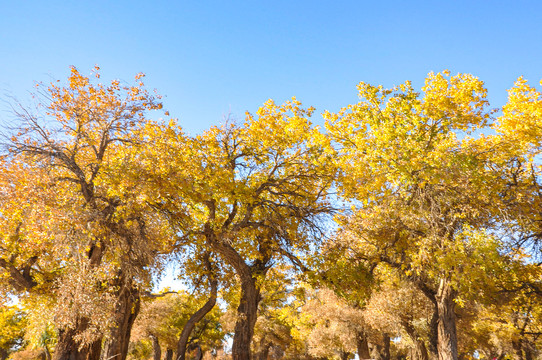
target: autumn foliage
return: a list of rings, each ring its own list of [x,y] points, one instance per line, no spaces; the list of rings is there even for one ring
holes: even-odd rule
[[[279,105],[270,100],[243,121],[226,121],[197,135],[185,134],[180,123],[163,110],[159,95],[147,90],[139,73],[133,86],[114,80],[104,86],[97,66],[89,78],[73,67],[66,83],[38,84],[35,110],[13,102],[14,121],[4,128],[4,151],[0,159],[0,359],[39,356],[56,359],[278,359],[420,359],[534,359],[542,357],[542,225],[541,208],[542,92],[520,77],[510,90],[508,102],[500,109],[491,109],[483,82],[471,74],[429,73],[423,88],[417,91],[409,81],[390,89],[361,82],[358,86],[359,101],[336,112],[323,112],[323,128],[313,125],[315,108],[304,108],[296,98]],[[175,268],[186,285],[186,290],[153,292],[155,284],[168,268]]]

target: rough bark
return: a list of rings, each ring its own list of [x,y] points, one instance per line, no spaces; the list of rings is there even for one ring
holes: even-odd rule
[[[369,346],[366,334],[364,331],[359,331],[356,337],[357,353],[360,360],[369,359],[371,358]]]
[[[456,324],[455,307],[454,299],[456,295],[448,279],[441,279],[436,297],[438,309],[438,359],[441,360],[458,360]]]
[[[176,360],[185,360],[186,353],[188,341],[191,333],[198,322],[202,320],[205,316],[208,313],[212,310],[216,303],[217,296],[218,282],[216,278],[211,278],[210,282],[211,288],[209,299],[207,301],[197,312],[193,314],[183,328],[182,332],[178,341],[177,347]],[[210,263],[208,259],[207,260],[208,265],[210,268]]]
[[[76,329],[68,329],[60,330],[58,334],[58,339],[53,356],[53,360],[100,360],[102,339],[98,339],[92,343],[81,348],[79,348],[79,344],[74,340],[74,336],[80,333],[86,329],[87,321],[81,321]]]
[[[257,310],[260,299],[260,292],[256,285],[255,279],[251,277],[247,278],[241,279],[241,299],[237,311],[237,315],[238,315],[235,327],[235,333],[232,348],[232,360],[251,360],[251,343],[254,331],[254,327],[257,319]]]
[[[129,281],[120,286],[114,316],[114,326],[111,330],[110,335],[110,340],[106,343],[105,352],[105,359],[110,360],[125,360],[128,352],[128,348],[132,326],[140,310],[140,300],[139,289],[133,285]]]
[[[433,312],[429,326],[430,327],[429,336],[429,344],[428,348],[430,355],[432,359],[438,359],[438,334],[439,314],[438,305],[434,296],[432,300],[433,302]]]
[[[161,349],[160,344],[158,339],[155,335],[151,334],[150,337],[152,341],[153,349],[153,360],[161,360]]]

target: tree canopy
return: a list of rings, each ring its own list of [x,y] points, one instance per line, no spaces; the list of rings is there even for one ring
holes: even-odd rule
[[[541,215],[542,92],[520,77],[510,90],[508,102],[500,109],[491,109],[483,81],[470,74],[430,73],[419,91],[409,81],[390,89],[362,82],[358,86],[359,101],[335,113],[323,112],[324,127],[314,126],[315,108],[303,106],[295,97],[281,105],[269,100],[242,121],[226,121],[194,136],[183,132],[182,123],[164,111],[158,95],[144,88],[143,74],[136,75],[134,86],[115,80],[103,86],[97,66],[88,78],[72,67],[67,83],[38,84],[35,110],[13,103],[14,123],[4,130],[4,151],[0,159],[0,357],[25,358],[34,348],[55,359],[191,359],[214,358],[251,359],[390,359],[449,360],[477,358],[530,360],[542,357],[542,238]],[[178,267],[184,290],[153,293],[155,284],[167,266]],[[159,111],[166,119],[152,117]]]

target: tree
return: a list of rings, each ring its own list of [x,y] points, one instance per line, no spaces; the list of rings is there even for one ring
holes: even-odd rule
[[[210,312],[211,312],[215,305],[217,300],[218,290],[218,272],[215,265],[211,264],[211,255],[208,253],[203,253],[203,260],[205,271],[204,275],[208,278],[209,286],[209,295],[207,301],[202,306],[192,313],[190,317],[186,322],[180,335],[177,343],[176,360],[185,360],[185,354],[187,350],[189,339],[197,324]]]
[[[137,183],[128,183],[122,173],[134,163],[130,150],[138,128],[147,122],[145,115],[147,110],[161,109],[161,103],[143,87],[142,74],[136,76],[137,86],[124,86],[116,79],[108,86],[93,83],[72,66],[67,86],[63,87],[54,83],[42,90],[43,84],[38,86],[40,102],[38,108],[40,112],[34,114],[21,106],[13,107],[20,124],[10,139],[8,165],[19,164],[26,183],[37,182],[40,186],[34,194],[50,200],[46,213],[34,212],[34,217],[25,217],[17,229],[26,229],[27,225],[42,224],[41,233],[31,228],[23,235],[34,243],[49,242],[44,255],[62,248],[62,273],[54,278],[54,295],[59,299],[56,308],[59,312],[59,336],[54,355],[55,359],[76,358],[98,359],[100,355],[103,329],[93,311],[103,304],[110,311],[109,334],[105,349],[107,358],[125,359],[131,327],[139,310],[139,289],[149,281],[149,270],[155,263],[156,255],[166,250],[169,233],[156,216],[151,216],[145,201],[140,197]],[[29,258],[19,273],[31,280],[31,285],[38,283],[41,255]],[[90,297],[73,290],[90,291]],[[36,179],[33,175],[39,172],[44,177]],[[9,220],[16,223],[16,219],[10,216]],[[94,73],[99,78],[97,66]],[[45,214],[48,219],[40,220]]]
[[[243,125],[228,123],[220,127],[215,127],[194,138],[185,136],[174,123],[164,126],[149,126],[147,138],[157,139],[140,151],[147,153],[142,163],[145,169],[137,173],[144,174],[145,180],[154,186],[151,191],[155,206],[170,218],[180,236],[179,243],[196,241],[205,249],[215,252],[234,269],[241,282],[241,294],[232,352],[234,359],[251,359],[250,346],[257,314],[257,308],[261,298],[260,289],[274,258],[284,256],[294,258],[295,252],[308,250],[320,228],[318,218],[333,211],[327,199],[328,193],[334,177],[327,140],[308,120],[314,109],[303,110],[295,99],[280,106],[270,101],[258,110],[256,117],[248,115]]]
[[[429,74],[423,89],[423,97],[416,93],[409,82],[392,89],[361,83],[358,87],[361,101],[342,110],[337,114],[327,114],[327,128],[335,140],[340,152],[342,190],[346,197],[357,200],[358,207],[346,226],[350,229],[352,237],[358,240],[360,254],[368,261],[375,263],[384,262],[399,270],[423,292],[433,304],[435,311],[432,326],[432,349],[441,360],[458,359],[455,306],[459,296],[456,275],[462,274],[463,264],[457,262],[458,253],[465,260],[472,251],[473,229],[483,229],[491,226],[493,219],[487,210],[493,201],[491,194],[492,180],[485,170],[487,148],[479,149],[467,136],[460,140],[456,134],[484,128],[492,113],[485,110],[488,104],[483,83],[471,75],[461,74],[450,77],[448,71],[440,74]]]

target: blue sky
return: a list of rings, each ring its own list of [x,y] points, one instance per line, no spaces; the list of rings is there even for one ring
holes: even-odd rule
[[[24,100],[35,82],[66,78],[72,64],[88,75],[95,64],[101,66],[104,79],[118,78],[129,82],[137,72],[147,73],[147,85],[165,95],[165,106],[190,133],[197,133],[220,121],[229,114],[238,119],[243,118],[245,110],[252,112],[270,97],[280,103],[294,95],[307,106],[314,105],[319,113],[327,109],[333,111],[357,100],[355,85],[362,80],[387,86],[410,80],[419,88],[427,72],[449,69],[454,73],[469,72],[485,80],[493,107],[500,106],[506,101],[506,91],[521,74],[537,85],[542,76],[542,1],[489,1],[481,0],[459,1],[246,1],[40,1],[3,1],[0,6],[0,94],[10,93]],[[8,122],[9,114],[2,110],[0,120]]]

